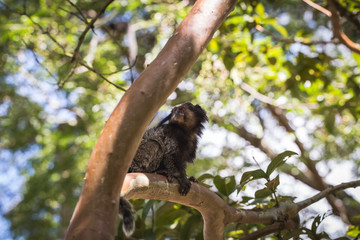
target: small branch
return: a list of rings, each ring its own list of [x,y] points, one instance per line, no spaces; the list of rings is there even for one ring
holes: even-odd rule
[[[315,9],[323,13],[329,17],[333,16],[332,15],[332,13],[328,10],[319,5],[314,2],[313,2],[310,0],[303,0],[303,2],[304,2]]]
[[[353,26],[357,28],[358,31],[360,31],[360,20],[356,14],[352,14],[352,12],[348,11],[345,7],[341,5],[338,1],[334,0],[333,2],[341,16],[346,18],[349,22],[353,24]]]
[[[68,80],[72,77],[75,72],[76,67],[76,63],[73,67],[72,65],[71,71],[69,72],[64,80],[60,82],[58,82],[58,87],[61,88],[63,87]]]
[[[306,151],[304,146],[297,136],[295,131],[290,125],[289,121],[285,115],[283,110],[280,108],[270,104],[267,104],[267,107],[273,115],[274,116],[275,116],[281,126],[283,126],[288,133],[293,133],[295,137],[295,142],[299,149],[301,153],[301,155],[304,155]]]
[[[104,75],[112,75],[117,73],[126,71],[130,70],[135,66],[137,59],[137,58],[136,56],[134,63],[128,67],[124,69],[118,70],[113,72],[107,73],[101,73]]]
[[[36,62],[48,73],[50,77],[54,79],[55,81],[59,81],[56,78],[48,68],[42,63],[40,61],[38,58],[38,57],[34,49],[32,49],[23,39],[22,41],[26,47],[27,48],[31,51],[33,55]]]
[[[104,80],[118,89],[120,89],[122,91],[126,92],[126,89],[122,87],[117,85],[109,80],[102,74],[100,73],[96,70],[85,63],[81,61],[79,61],[79,64],[83,66],[89,70],[93,72],[103,79]]]
[[[219,125],[220,126],[225,128],[235,133],[247,141],[253,146],[259,149],[271,158],[275,157],[276,155],[269,146],[265,145],[262,139],[251,133],[246,130],[245,127],[238,127],[234,125],[232,125],[232,129],[226,128],[223,118],[217,116],[213,118],[213,122]]]
[[[275,35],[270,32],[265,30],[261,25],[256,25],[256,30],[269,36],[274,40],[276,41],[283,42],[286,44],[291,44],[298,43],[300,44],[309,46],[314,45],[320,45],[333,44],[333,42],[329,41],[301,41],[290,38],[282,38]]]
[[[340,22],[340,17],[337,11],[337,9],[333,1],[334,0],[330,0],[328,1],[329,5],[329,8],[332,14],[331,18],[331,22],[333,27],[333,31],[334,37],[338,39],[338,40],[352,51],[360,54],[360,44],[354,42],[343,32],[341,23]]]
[[[285,222],[276,222],[270,225],[264,227],[255,232],[251,233],[246,236],[239,239],[240,240],[255,240],[270,234],[286,229],[296,229],[298,224],[292,220],[289,220],[284,223]]]
[[[297,203],[296,205],[297,205],[299,211],[309,206],[325,197],[330,195],[332,193],[349,188],[355,188],[360,186],[360,180],[357,180],[355,181],[343,183],[335,186],[332,186],[320,192],[312,197]]]
[[[243,83],[240,86],[241,89],[250,95],[262,102],[266,104],[272,105],[275,107],[282,109],[293,109],[299,107],[304,107],[308,109],[318,109],[318,104],[314,103],[308,103],[296,105],[292,104],[277,105],[275,100],[259,92],[251,86],[249,84]]]
[[[73,62],[74,61],[80,56],[78,56],[79,54],[80,48],[83,42],[88,31],[92,28],[93,28],[94,24],[99,17],[103,14],[106,9],[113,1],[114,0],[107,0],[107,1],[103,7],[91,21],[86,27],[85,29],[79,38],[78,44],[77,45],[74,51],[73,57],[71,61]]]
[[[81,8],[80,10],[76,4],[75,4],[70,0],[65,0],[72,5],[77,11],[80,15],[81,16],[80,19],[86,23],[87,25],[91,24],[87,21],[87,19],[83,14],[81,10]]]
[[[332,25],[334,38],[338,38],[339,42],[343,44],[352,51],[360,54],[360,44],[354,42],[343,32],[341,23],[340,22],[340,17],[338,13],[338,10],[335,5],[336,5],[335,0],[328,0],[329,10],[326,9],[309,0],[302,0],[310,6],[325,14],[326,16],[330,17]]]
[[[276,105],[275,102],[275,100],[267,96],[260,93],[252,87],[246,83],[245,84],[244,82],[240,84],[240,88],[246,92],[260,101],[264,103],[266,103],[272,105]]]

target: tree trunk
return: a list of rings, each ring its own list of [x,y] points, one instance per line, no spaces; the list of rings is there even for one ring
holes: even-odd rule
[[[198,0],[190,12],[180,25],[158,56],[127,91],[111,115],[105,126],[91,155],[81,195],[74,211],[65,239],[114,239],[118,208],[119,194],[125,175],[134,156],[142,136],[146,128],[157,111],[167,98],[175,89],[182,79],[192,66],[215,32],[235,6],[236,0]]]

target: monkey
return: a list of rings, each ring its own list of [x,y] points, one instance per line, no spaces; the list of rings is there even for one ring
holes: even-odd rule
[[[188,102],[174,107],[169,115],[164,118],[156,127],[148,129],[144,134],[139,146],[128,171],[130,173],[135,172],[163,174],[171,184],[175,178],[179,181],[179,186],[178,190],[181,195],[186,195],[189,191],[191,186],[191,182],[197,182],[196,178],[192,176],[188,178],[186,174],[186,168],[188,163],[193,163],[196,156],[196,152],[198,144],[198,139],[202,134],[204,127],[204,123],[208,121],[207,113],[199,106]],[[134,232],[134,221],[132,215],[132,208],[130,203],[122,197],[119,204],[119,213],[123,220],[123,231],[128,238]]]

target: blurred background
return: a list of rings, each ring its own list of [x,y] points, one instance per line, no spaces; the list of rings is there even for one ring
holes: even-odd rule
[[[262,210],[273,206],[276,200],[294,199],[300,201],[334,184],[359,179],[360,151],[360,3],[356,0],[246,0],[238,2],[235,9],[216,33],[190,72],[154,118],[153,125],[166,115],[174,105],[188,101],[201,105],[207,112],[210,120],[202,137],[195,164],[188,167],[188,174],[197,177],[232,206]],[[0,213],[0,239],[59,239],[63,238],[81,189],[90,154],[107,119],[125,91],[156,56],[196,1],[154,0],[81,1],[71,0],[0,0]],[[321,239],[334,238],[355,239],[360,233],[360,189],[349,189],[330,196],[302,211],[300,216],[301,236],[305,239]],[[202,239],[202,217],[197,211],[177,204],[150,200],[134,200],[137,228],[133,239]],[[254,194],[265,187],[266,180],[253,181],[243,186],[239,185],[243,172],[261,168],[265,170],[271,160],[286,149],[299,154],[290,158],[277,171],[279,178],[275,200],[273,195]],[[239,239],[265,226],[253,224],[230,224],[226,231],[226,239]],[[276,239],[291,232],[280,232],[265,239]],[[125,239],[120,228],[116,239]]]

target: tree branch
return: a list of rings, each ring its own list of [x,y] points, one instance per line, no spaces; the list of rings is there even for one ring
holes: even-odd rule
[[[356,14],[354,14],[346,9],[345,7],[341,5],[338,1],[334,0],[333,2],[341,16],[346,18],[349,22],[353,24],[353,26],[357,28],[358,31],[360,31],[360,20]]]
[[[127,199],[149,199],[169,201],[191,207],[199,211],[204,219],[204,229],[203,231],[205,240],[214,240],[223,239],[223,235],[225,228],[228,224],[233,222],[255,224],[262,223],[266,224],[271,222],[271,225],[265,227],[243,239],[254,239],[277,231],[283,229],[292,229],[297,227],[297,223],[293,220],[297,217],[299,211],[334,192],[348,188],[360,186],[360,180],[346,183],[331,187],[319,193],[308,199],[297,203],[289,202],[280,202],[279,207],[275,207],[265,211],[257,211],[238,209],[228,205],[217,195],[208,189],[198,184],[193,183],[187,196],[181,196],[178,192],[178,183],[168,183],[166,177],[156,174],[134,173],[130,173],[126,175],[121,192],[121,196]]]
[[[329,10],[328,10],[309,0],[302,0],[306,3],[313,8],[318,10],[328,16],[331,20],[333,31],[333,37],[336,38],[343,44],[352,51],[360,54],[360,44],[354,42],[343,32],[341,23],[340,22],[340,18],[337,7],[336,6],[335,0],[328,0]]]
[[[338,39],[341,43],[348,47],[350,50],[359,54],[360,54],[360,44],[354,42],[343,32],[341,23],[340,22],[340,17],[338,13],[337,9],[333,1],[334,0],[328,0],[329,8],[332,14],[331,18],[331,22],[332,24],[334,37]]]
[[[322,199],[323,198],[330,195],[332,193],[349,188],[355,188],[360,186],[360,180],[355,180],[357,181],[353,181],[344,183],[338,185],[332,186],[322,191],[310,198],[297,203],[297,204],[299,211]]]
[[[273,233],[278,232],[285,229],[296,229],[298,224],[294,221],[293,220],[289,220],[285,222],[276,222],[270,225],[264,227],[260,229],[259,230],[249,234],[246,236],[239,239],[240,240],[255,240],[265,236]]]
[[[330,11],[310,0],[302,0],[310,6],[319,11],[323,13],[329,17],[331,17],[332,13]]]

